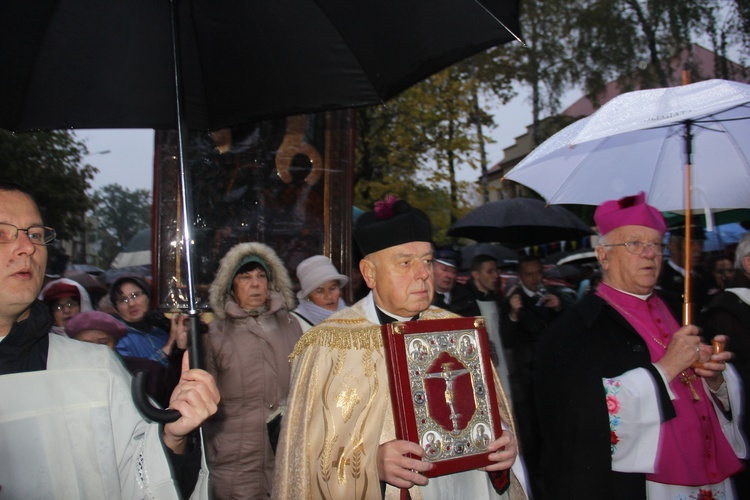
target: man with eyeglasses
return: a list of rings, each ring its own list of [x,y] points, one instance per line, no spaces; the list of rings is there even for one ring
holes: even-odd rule
[[[194,497],[207,497],[207,473],[200,445],[193,432],[207,418],[216,412],[219,395],[212,377],[202,370],[187,370],[187,357],[181,379],[170,400],[170,406],[182,415],[177,421],[162,426],[143,419],[134,406],[130,394],[130,375],[108,347],[75,341],[50,333],[52,318],[46,305],[36,299],[42,287],[47,259],[47,247],[55,238],[54,230],[43,225],[39,209],[30,195],[15,183],[0,181],[0,495],[9,498],[176,498],[189,496],[194,490]]]
[[[655,291],[661,265],[662,241],[666,226],[660,212],[646,203],[644,193],[602,203],[593,215],[601,236],[595,252],[604,276],[597,290],[563,313],[544,333],[534,366],[534,388],[542,438],[542,471],[545,497],[558,499],[577,498],[637,499],[688,498],[735,498],[730,477],[742,468],[738,457],[746,452],[736,419],[731,414],[739,408],[740,389],[736,371],[727,363],[732,353],[715,351],[701,342],[696,325],[681,326]],[[727,341],[725,336],[716,336],[716,341]]]

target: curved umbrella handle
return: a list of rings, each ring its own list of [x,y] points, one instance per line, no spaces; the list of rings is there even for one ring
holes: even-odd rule
[[[175,421],[180,418],[181,414],[176,410],[169,409],[165,410],[153,406],[146,393],[147,372],[143,371],[138,371],[133,374],[133,378],[131,384],[131,391],[134,404],[142,415],[149,420],[161,423],[170,423]],[[190,368],[202,368],[202,355],[200,347],[200,323],[198,311],[189,311],[188,348]]]
[[[134,403],[141,414],[146,418],[152,421],[162,423],[170,423],[179,419],[181,415],[177,410],[166,409],[166,410],[158,408],[152,405],[146,394],[146,386],[148,374],[146,371],[138,371],[133,374],[131,386],[131,392]]]

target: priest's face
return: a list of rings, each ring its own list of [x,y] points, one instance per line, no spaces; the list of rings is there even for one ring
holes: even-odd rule
[[[427,309],[431,304],[434,290],[433,279],[433,250],[430,242],[411,242],[405,244],[393,246],[369,255],[361,261],[360,269],[367,284],[373,291],[375,302],[381,309],[390,314],[405,317],[411,317]]]

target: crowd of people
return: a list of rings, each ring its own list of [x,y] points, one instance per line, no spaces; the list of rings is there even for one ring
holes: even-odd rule
[[[519,256],[512,283],[504,287],[496,258],[482,253],[463,263],[456,247],[434,247],[428,216],[402,200],[388,199],[360,217],[352,234],[362,256],[358,269],[369,293],[348,307],[342,291],[351,281],[323,254],[302,260],[292,277],[274,250],[263,243],[238,243],[224,254],[208,293],[214,319],[201,327],[205,370],[187,367],[187,316],[180,314],[165,315],[153,308],[151,283],[139,276],[120,276],[107,294],[112,308],[94,307],[84,287],[69,279],[45,279],[46,245],[55,239],[54,229],[45,227],[33,198],[22,187],[3,181],[0,190],[0,412],[0,497],[90,498],[380,498],[467,498],[552,499],[577,498],[742,498],[748,496],[746,395],[742,388],[750,381],[750,234],[743,238],[733,254],[712,258],[702,273],[701,230],[693,232],[695,324],[682,325],[682,290],[685,281],[684,232],[668,230],[661,214],[645,202],[644,193],[600,204],[594,216],[600,236],[595,250],[598,268],[583,284],[546,281],[543,262],[538,256]],[[484,316],[503,434],[484,438],[490,465],[445,476],[429,477],[436,444],[434,431],[422,444],[400,439],[396,433],[380,324],[456,317]],[[178,421],[158,425],[141,416],[130,398],[130,372],[148,371],[148,393],[157,404],[180,412]]]

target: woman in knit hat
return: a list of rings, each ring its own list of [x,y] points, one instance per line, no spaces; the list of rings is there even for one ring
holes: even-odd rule
[[[209,291],[210,302],[215,318],[210,324],[205,340],[206,369],[214,376],[222,396],[217,415],[205,423],[203,429],[207,441],[206,452],[211,472],[214,498],[266,498],[272,489],[275,458],[274,448],[282,411],[285,407],[289,389],[290,369],[288,357],[302,333],[299,324],[290,314],[295,302],[291,280],[285,266],[272,248],[260,243],[241,243],[231,248],[223,258]]]
[[[347,277],[339,273],[328,257],[321,255],[316,255],[306,259],[299,264],[296,270],[301,289],[296,295],[300,301],[298,306],[292,313],[299,322],[304,333],[313,326],[319,323],[335,312],[347,306],[341,297],[341,290],[349,281]]]

